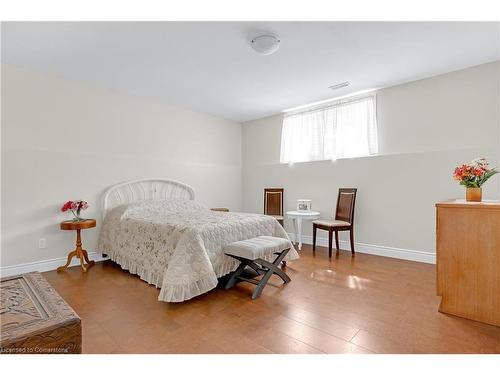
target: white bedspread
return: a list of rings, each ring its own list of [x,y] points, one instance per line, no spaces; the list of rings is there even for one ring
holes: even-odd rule
[[[108,255],[123,268],[161,289],[158,299],[167,302],[180,302],[195,297],[216,287],[218,278],[227,274],[235,269],[239,262],[232,258],[223,254],[223,247],[229,243],[258,236],[265,235],[288,238],[287,234],[276,219],[265,215],[231,212],[215,212],[194,201],[181,200],[177,201],[144,201],[114,208],[106,216],[102,226],[97,246],[97,250]],[[293,260],[298,258],[298,254],[293,247],[284,260]]]

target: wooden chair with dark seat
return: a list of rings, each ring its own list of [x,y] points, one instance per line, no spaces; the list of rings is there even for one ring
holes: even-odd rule
[[[354,244],[354,212],[357,189],[355,188],[339,188],[335,218],[333,221],[327,220],[317,220],[313,221],[313,252],[315,251],[316,243],[316,233],[317,229],[326,230],[329,234],[329,246],[328,244],[329,252],[329,257],[332,257],[332,236],[335,232],[336,251],[339,252],[339,245],[338,232],[343,231],[349,231],[351,251],[352,255],[355,255]]]
[[[274,216],[283,227],[283,200],[284,188],[264,188],[264,215]]]

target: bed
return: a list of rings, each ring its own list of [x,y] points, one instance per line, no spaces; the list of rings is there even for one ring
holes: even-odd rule
[[[240,262],[223,254],[223,247],[232,242],[265,235],[288,238],[287,233],[274,217],[258,214],[212,211],[203,205],[195,201],[195,193],[191,187],[181,182],[165,179],[142,179],[120,183],[108,189],[103,196],[102,205],[103,220],[97,246],[97,251],[106,254],[124,269],[161,289],[157,300],[168,302],[182,302],[212,290],[217,286],[218,279],[236,269]],[[293,247],[285,260],[289,261],[299,258],[298,254]]]

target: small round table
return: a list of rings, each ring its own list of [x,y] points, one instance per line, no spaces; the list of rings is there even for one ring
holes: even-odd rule
[[[296,243],[298,238],[298,249],[301,250],[302,246],[302,220],[315,220],[320,218],[320,212],[314,211],[287,211],[286,213],[287,217],[293,219],[295,234],[295,241]]]
[[[65,271],[70,264],[73,257],[75,256],[80,259],[80,264],[84,273],[96,262],[89,260],[87,251],[82,248],[81,235],[80,233],[82,229],[87,229],[92,228],[96,226],[96,221],[93,219],[86,219],[79,221],[74,221],[70,220],[61,222],[60,227],[61,230],[76,230],[77,234],[76,242],[76,246],[75,250],[70,252],[68,255],[67,261],[65,265],[57,268],[57,272]]]

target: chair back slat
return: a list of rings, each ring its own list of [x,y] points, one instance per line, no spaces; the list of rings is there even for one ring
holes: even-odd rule
[[[264,188],[264,215],[274,215],[283,216],[283,194],[284,188]]]
[[[339,188],[337,203],[335,219],[349,222],[352,226],[354,219],[354,211],[357,189],[355,188]]]

